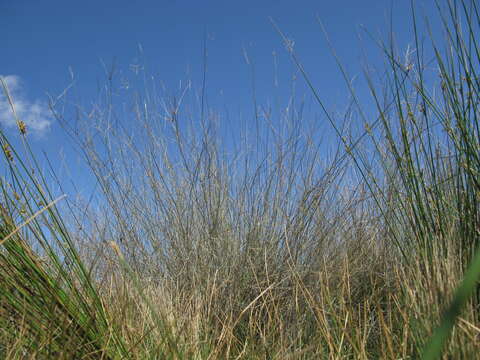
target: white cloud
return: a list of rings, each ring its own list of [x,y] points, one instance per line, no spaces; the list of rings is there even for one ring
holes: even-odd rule
[[[46,103],[39,100],[31,101],[26,97],[24,93],[21,79],[15,75],[10,75],[4,76],[0,75],[6,84],[14,104],[15,111],[19,120],[23,120],[27,127],[27,132],[32,132],[38,135],[43,134],[49,127],[53,120],[52,115]],[[0,124],[6,127],[16,127],[17,125],[16,120],[14,116],[9,102],[4,92],[3,86],[0,86]]]

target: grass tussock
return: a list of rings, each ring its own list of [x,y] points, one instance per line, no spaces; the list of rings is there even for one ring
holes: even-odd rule
[[[433,59],[425,60],[414,10],[415,54],[398,55],[393,40],[379,45],[388,66],[379,82],[365,69],[377,116],[369,117],[352,89],[352,107],[344,120],[361,125],[362,131],[357,137],[324,111],[338,137],[338,146],[328,158],[316,132],[302,116],[301,103],[273,116],[265,112],[265,126],[238,136],[235,143],[225,141],[219,116],[205,105],[202,94],[197,112],[183,105],[192,90],[183,88],[180,96],[168,102],[147,85],[133,97],[126,111],[116,100],[117,93],[112,78],[91,109],[74,108],[75,122],[69,112],[61,112],[58,98],[51,110],[82,152],[98,189],[95,201],[86,203],[56,198],[27,140],[28,131],[21,119],[17,119],[22,151],[13,147],[3,132],[0,136],[5,174],[0,181],[0,358],[13,359],[380,359],[475,359],[480,352],[480,289],[478,285],[480,225],[480,112],[480,49],[478,42],[479,9],[475,1],[448,1],[438,9],[445,36],[440,44],[431,36]],[[295,51],[287,47],[321,109],[326,109]],[[14,104],[3,81],[2,86],[15,114]]]

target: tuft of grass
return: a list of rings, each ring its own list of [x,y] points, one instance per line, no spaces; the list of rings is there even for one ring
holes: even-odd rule
[[[292,46],[286,47],[338,136],[338,145],[326,158],[317,124],[304,117],[304,104],[293,98],[287,110],[255,112],[255,128],[228,140],[219,116],[187,86],[174,98],[164,97],[148,82],[120,109],[112,74],[90,110],[76,105],[73,122],[70,112],[60,112],[62,98],[52,104],[52,112],[81,151],[98,189],[89,201],[65,199],[49,189],[50,180],[61,181],[44,175],[28,141],[28,128],[16,115],[13,101],[3,80],[2,85],[18,127],[20,146],[16,148],[0,130],[4,175],[0,181],[0,357],[8,359],[38,358],[91,359],[347,359],[477,358],[478,351],[480,290],[478,285],[480,221],[479,198],[480,145],[478,116],[480,51],[476,41],[480,17],[476,1],[447,1],[438,9],[445,36],[441,43],[430,34],[432,59],[426,62],[415,7],[412,2],[415,52],[401,57],[392,38],[378,44],[387,66],[379,85],[367,68],[365,73],[375,107],[373,121],[348,82],[353,105],[342,120],[331,117]],[[357,119],[363,130],[357,135],[347,127]],[[331,46],[341,72],[350,79]]]

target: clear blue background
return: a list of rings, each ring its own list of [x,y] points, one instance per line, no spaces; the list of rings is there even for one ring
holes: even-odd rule
[[[108,67],[115,63],[118,70],[126,74],[139,64],[174,94],[178,94],[180,80],[192,79],[194,88],[200,88],[203,71],[203,39],[207,39],[207,92],[210,105],[227,109],[232,114],[241,113],[248,118],[253,116],[252,91],[252,67],[246,64],[245,53],[253,65],[257,100],[260,105],[277,100],[285,107],[295,69],[280,37],[271,24],[269,17],[273,19],[287,36],[295,42],[294,48],[309,74],[321,97],[332,111],[341,111],[348,103],[349,97],[347,89],[326,42],[316,17],[322,21],[337,53],[352,78],[361,77],[365,63],[382,71],[384,61],[380,50],[361,27],[365,27],[376,39],[388,39],[391,22],[399,49],[404,50],[413,43],[410,0],[388,1],[383,0],[287,1],[282,0],[272,1],[133,1],[113,0],[56,1],[0,0],[0,75],[16,75],[22,80],[21,97],[31,102],[46,100],[46,93],[56,96],[70,83],[70,71],[75,75],[75,96],[86,103],[96,97],[97,86],[106,78],[102,62]],[[34,145],[45,149],[53,158],[61,150],[73,161],[75,156],[64,134],[53,120],[50,130],[41,136],[32,136]],[[415,1],[419,17],[436,15],[434,0]],[[356,81],[356,87],[361,97],[369,97],[365,83]],[[299,78],[299,98],[307,91]],[[309,115],[321,114],[320,109],[313,106]],[[14,129],[6,129],[7,133],[14,134]],[[326,121],[319,115],[319,123]],[[139,47],[144,51],[140,57]]]

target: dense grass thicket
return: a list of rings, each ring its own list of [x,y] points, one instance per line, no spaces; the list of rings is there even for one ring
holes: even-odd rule
[[[239,136],[236,143],[222,141],[221,118],[200,99],[198,111],[188,111],[182,102],[189,89],[176,99],[161,98],[149,86],[135,93],[127,110],[115,101],[115,86],[110,78],[98,101],[88,109],[77,107],[65,112],[61,98],[52,103],[52,111],[81,151],[97,184],[95,201],[74,201],[51,192],[52,188],[28,143],[28,129],[16,113],[5,82],[2,89],[10,102],[22,142],[15,149],[3,131],[0,136],[5,171],[0,182],[0,359],[255,359],[480,359],[480,201],[480,9],[476,1],[461,0],[441,2],[438,15],[443,25],[443,36],[422,38],[414,11],[414,52],[398,53],[392,40],[378,45],[388,65],[380,81],[365,71],[377,115],[364,109],[353,89],[346,97],[352,99],[346,123],[330,116],[295,51],[286,46],[318,105],[338,137],[338,147],[326,158],[323,145],[294,106],[273,120],[267,116],[257,121],[276,124]],[[364,129],[357,137],[347,130],[352,123]],[[428,43],[432,56],[422,56]]]

